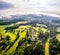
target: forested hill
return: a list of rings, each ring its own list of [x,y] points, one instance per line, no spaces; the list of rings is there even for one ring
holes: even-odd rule
[[[38,23],[36,22],[40,23],[43,23],[44,24],[48,22],[51,23],[60,24],[60,22],[57,21],[60,20],[60,17],[49,16],[41,14],[39,15],[33,14],[29,14],[27,15],[11,15],[11,17],[10,18],[5,16],[1,16],[0,19],[0,25],[2,25],[14,23],[21,21],[19,22],[25,21],[29,22],[33,22]]]

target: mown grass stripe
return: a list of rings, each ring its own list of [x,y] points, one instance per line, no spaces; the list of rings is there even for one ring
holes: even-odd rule
[[[20,40],[21,41],[24,37],[25,39],[26,31],[25,31],[21,33],[20,31],[20,36],[17,40],[13,45],[4,55],[9,55],[16,50],[17,47]]]

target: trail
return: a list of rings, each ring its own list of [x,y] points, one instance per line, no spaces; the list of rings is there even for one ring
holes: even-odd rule
[[[45,55],[49,55],[49,46],[50,38],[48,38],[45,44]]]

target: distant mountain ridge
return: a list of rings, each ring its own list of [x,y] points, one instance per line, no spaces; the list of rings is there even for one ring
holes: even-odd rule
[[[52,15],[53,16],[49,15],[50,16],[46,15],[49,13],[45,14],[32,14],[20,15],[11,15],[11,17],[1,16],[0,19],[0,24],[4,23],[7,24],[15,23],[21,21],[19,22],[24,21],[26,21],[30,23],[30,22],[33,23],[33,22],[38,23],[44,23],[42,22],[46,23],[44,22],[55,23],[56,24],[57,23],[60,24],[60,22],[58,22],[59,19],[60,21],[60,17],[59,16],[55,16],[55,17]],[[57,22],[56,23],[53,21],[56,21],[57,20]]]

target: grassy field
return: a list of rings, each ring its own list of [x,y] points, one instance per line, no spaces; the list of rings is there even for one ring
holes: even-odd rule
[[[15,34],[14,32],[7,31],[9,32],[4,32],[7,30],[3,30],[7,27],[10,27],[12,25],[5,25],[7,26],[3,25],[5,26],[0,26],[1,31],[0,29],[0,35],[3,35],[2,36],[2,38],[6,38],[6,36],[9,36],[10,38],[10,42],[14,42],[15,38],[16,40],[16,35],[19,30],[20,32],[19,33],[19,37],[11,47],[9,50],[8,47],[9,49],[9,44],[0,54],[4,55],[2,54],[6,55],[10,55],[13,51],[15,51],[17,47],[19,42],[24,38],[26,34],[26,30],[25,29],[22,33],[21,31],[23,31],[19,28],[15,30]],[[8,51],[5,53],[5,52],[8,48]],[[23,26],[22,28],[24,29]],[[1,37],[1,36],[0,36],[0,37]]]
[[[58,40],[59,42],[60,40],[60,33],[59,35],[60,31],[60,27],[58,27],[57,30],[57,32],[59,32],[56,36],[56,37]]]
[[[57,38],[59,42],[60,40],[60,34],[57,34],[56,38]]]
[[[3,38],[5,37],[8,35],[8,36],[10,36],[11,42],[13,42],[16,39],[16,35],[17,33],[20,30],[20,31],[29,30],[31,28],[35,29],[36,32],[36,35],[38,35],[38,33],[39,31],[42,30],[44,34],[46,31],[49,31],[46,28],[35,27],[30,25],[26,25],[25,27],[24,25],[20,26],[17,29],[14,29],[14,31],[11,32],[9,31],[7,33],[5,29],[6,27],[10,27],[13,26],[14,24],[11,24],[11,25],[2,25],[0,26],[0,33],[2,35]],[[41,25],[46,27],[46,25],[40,24]],[[39,30],[39,29],[41,29]],[[26,23],[26,22],[25,23]],[[38,24],[39,25],[39,24]],[[6,33],[5,32],[6,32]]]
[[[20,40],[21,41],[24,37],[25,39],[26,31],[25,31],[21,33],[20,31],[20,36],[19,37],[15,43],[13,45],[5,54],[5,55],[9,55],[16,50],[17,47]]]
[[[2,52],[1,50],[0,55],[12,55],[14,54],[17,48],[19,43],[20,42],[26,37],[27,31],[28,29],[28,31],[34,29],[35,30],[35,34],[33,35],[38,36],[39,32],[39,31],[43,31],[44,35],[47,31],[48,32],[50,31],[46,28],[43,28],[48,26],[41,24],[37,24],[37,26],[27,25],[23,26],[25,25],[19,26],[18,28],[11,30],[13,31],[9,30],[5,30],[6,27],[10,27],[14,25],[14,24],[11,25],[6,25],[0,26],[0,37],[5,38],[8,36],[10,37],[10,42],[13,43],[11,47],[9,43],[3,51],[2,47],[5,45],[1,46],[0,45],[1,48],[0,49],[2,49]],[[50,39],[49,38],[45,44],[45,55],[49,55],[49,43]],[[59,35],[60,36],[60,34],[58,34],[57,36],[57,40],[58,39],[60,39]],[[21,23],[19,22],[15,24],[17,24],[17,25]],[[42,26],[44,27],[39,27]],[[2,41],[1,39],[0,42]],[[18,34],[18,35],[17,36],[17,34]],[[3,39],[3,41],[4,41],[4,40]],[[60,41],[60,40],[59,40],[59,41]],[[13,54],[12,54],[12,53],[13,53]]]
[[[60,27],[58,27],[57,30],[57,32],[60,32]]]

